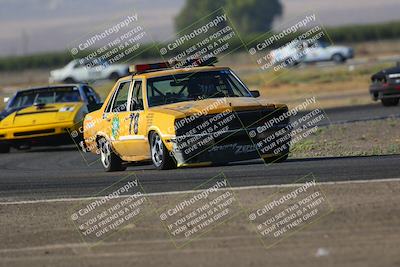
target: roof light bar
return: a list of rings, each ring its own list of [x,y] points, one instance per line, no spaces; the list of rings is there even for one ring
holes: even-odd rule
[[[135,74],[159,70],[170,69],[177,66],[182,67],[186,67],[190,66],[194,67],[207,66],[213,66],[216,62],[217,64],[218,60],[217,57],[211,57],[207,59],[197,58],[199,59],[190,59],[183,62],[185,64],[179,64],[179,62],[175,62],[171,63],[167,62],[162,62],[149,64],[145,64],[131,65],[129,68],[129,72],[132,73],[137,73]]]
[[[170,64],[167,62],[159,62],[161,63],[144,64],[132,65],[129,67],[129,71],[132,73],[142,73],[147,71],[151,71],[165,69],[171,68]]]

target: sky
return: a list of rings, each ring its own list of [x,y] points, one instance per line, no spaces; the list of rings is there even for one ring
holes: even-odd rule
[[[17,55],[48,51],[60,51],[64,50],[77,40],[106,25],[110,25],[120,18],[136,12],[139,16],[141,22],[153,39],[162,41],[174,35],[174,26],[173,19],[182,7],[185,0],[59,0],[0,0],[0,56],[9,55]],[[382,0],[378,1],[364,0],[281,0],[284,6],[284,14],[281,19],[275,22],[276,26],[286,23],[294,18],[312,12],[316,14],[325,26],[332,26],[350,24],[361,24],[400,20],[400,0]]]

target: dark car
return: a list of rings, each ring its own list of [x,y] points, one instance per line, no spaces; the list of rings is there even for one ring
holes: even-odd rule
[[[399,104],[400,96],[400,63],[398,63],[396,67],[385,69],[373,75],[372,75],[371,79],[372,83],[370,87],[370,93],[374,101],[380,100],[384,106],[395,106]]]

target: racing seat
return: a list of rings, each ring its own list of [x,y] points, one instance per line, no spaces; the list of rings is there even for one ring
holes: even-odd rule
[[[188,87],[188,97],[190,98],[197,99],[203,96],[203,91],[201,87],[199,79],[193,78],[189,80]]]

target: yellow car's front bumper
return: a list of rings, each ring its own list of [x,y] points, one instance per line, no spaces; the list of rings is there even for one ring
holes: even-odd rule
[[[35,125],[23,127],[13,127],[0,129],[0,142],[9,143],[11,144],[16,143],[30,143],[30,142],[34,143],[39,140],[45,143],[47,139],[57,143],[57,139],[59,138],[60,143],[65,143],[67,142],[72,143],[72,138],[70,137],[70,133],[76,130],[78,126],[72,121],[68,121],[70,122],[65,122],[49,124],[41,125]]]

